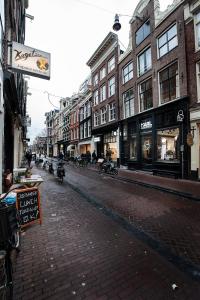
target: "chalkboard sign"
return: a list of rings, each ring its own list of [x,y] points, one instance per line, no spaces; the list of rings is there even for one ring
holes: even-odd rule
[[[16,190],[17,196],[16,206],[19,213],[20,220],[20,224],[23,228],[24,227],[32,223],[39,221],[41,225],[41,217],[40,198],[40,194],[38,188],[28,188],[26,189]]]

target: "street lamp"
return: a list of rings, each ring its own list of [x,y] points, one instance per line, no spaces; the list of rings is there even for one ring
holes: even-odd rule
[[[177,114],[177,122],[180,122],[181,124],[181,147],[180,145],[181,158],[182,162],[181,163],[181,177],[183,180],[184,176],[184,126],[183,122],[184,118],[184,114],[183,110],[179,110]]]

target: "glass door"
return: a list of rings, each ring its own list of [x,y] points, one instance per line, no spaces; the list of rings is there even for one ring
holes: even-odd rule
[[[142,162],[145,163],[152,163],[152,134],[147,134],[142,136],[141,137],[141,154]]]

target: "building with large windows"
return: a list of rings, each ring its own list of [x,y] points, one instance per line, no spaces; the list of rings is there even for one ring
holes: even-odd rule
[[[120,136],[121,164],[127,166],[131,169],[138,169],[149,170],[160,169],[179,172],[183,176],[187,176],[189,169],[188,159],[189,150],[187,144],[187,135],[189,128],[189,109],[187,83],[185,40],[183,5],[181,1],[177,1],[164,12],[160,13],[158,1],[147,1],[140,1],[135,10],[131,22],[130,44],[125,53],[122,54],[119,59],[119,94],[121,125]]]

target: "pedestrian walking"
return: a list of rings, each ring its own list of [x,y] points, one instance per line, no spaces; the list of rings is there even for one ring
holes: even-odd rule
[[[28,167],[32,166],[31,165],[32,158],[32,154],[31,151],[27,151],[25,155],[25,157],[27,160]]]
[[[96,164],[97,160],[97,156],[95,150],[94,150],[92,154],[92,164]]]

